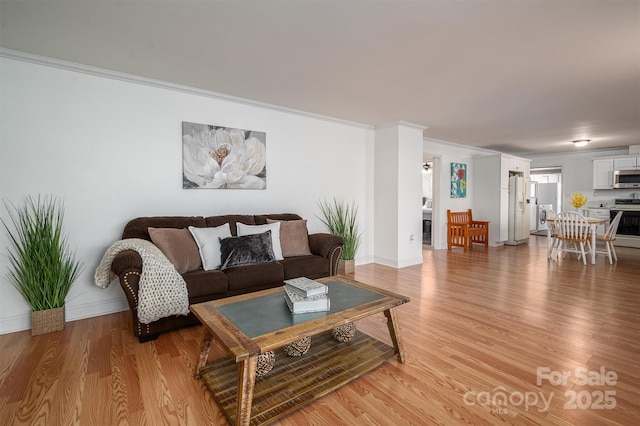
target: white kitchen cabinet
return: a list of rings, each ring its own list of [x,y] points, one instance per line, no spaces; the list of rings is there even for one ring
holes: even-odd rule
[[[505,155],[493,155],[474,158],[473,179],[474,202],[473,209],[474,219],[478,220],[489,221],[489,245],[494,246],[502,245],[508,238],[508,229],[509,171],[521,172],[525,177],[529,176],[529,160]]]
[[[612,173],[614,169],[614,159],[609,158],[607,159],[593,159],[593,189],[613,189],[613,178]]]
[[[621,157],[619,158],[614,158],[613,170],[636,170],[640,166],[639,157]]]

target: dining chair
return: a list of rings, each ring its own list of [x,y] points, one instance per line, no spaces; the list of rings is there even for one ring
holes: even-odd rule
[[[590,227],[585,217],[579,213],[571,211],[557,213],[555,224],[557,235],[558,244],[555,253],[555,260],[557,261],[558,257],[561,252],[567,252],[576,253],[579,259],[582,258],[583,263],[587,265],[586,253],[592,249],[590,245]],[[585,253],[585,247],[587,247],[587,251]]]
[[[596,240],[604,242],[605,249],[601,250],[595,250],[596,254],[607,254],[610,264],[613,264],[612,256],[617,263],[617,257],[613,243],[615,241],[616,237],[617,230],[623,211],[619,211],[609,225],[607,226],[603,235],[596,235]]]
[[[546,222],[549,229],[549,234],[551,239],[551,243],[548,246],[547,254],[547,258],[552,258],[554,254],[554,250],[556,249],[559,240],[557,238],[556,223],[553,221],[549,222]],[[552,208],[544,210],[546,215],[546,219],[551,219],[555,220],[556,214]]]

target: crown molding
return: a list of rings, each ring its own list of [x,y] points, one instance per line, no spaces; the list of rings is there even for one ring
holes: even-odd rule
[[[424,131],[429,128],[426,126],[417,124],[404,121],[398,121],[389,123],[379,125],[374,128],[376,131],[381,130],[392,127],[406,127],[413,128],[417,130]]]
[[[476,151],[476,155],[494,155],[498,154],[509,155],[499,151],[482,148],[448,141],[431,138],[426,137],[422,139],[424,143],[434,143],[451,147],[463,149],[470,151]]]
[[[329,116],[322,115],[247,99],[211,91],[149,78],[91,66],[63,60],[0,47],[0,57],[55,68],[105,78],[168,90],[230,102],[299,116],[373,131],[373,126]]]

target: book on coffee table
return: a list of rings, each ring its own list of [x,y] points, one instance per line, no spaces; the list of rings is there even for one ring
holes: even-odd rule
[[[305,277],[299,277],[299,278],[284,280],[285,288],[288,288],[289,290],[299,294],[304,297],[308,297],[322,294],[326,294],[328,291],[328,287],[323,284]]]
[[[284,298],[291,312],[295,314],[328,311],[330,310],[330,300],[327,293],[308,297],[304,297],[297,293],[290,290],[284,285]]]

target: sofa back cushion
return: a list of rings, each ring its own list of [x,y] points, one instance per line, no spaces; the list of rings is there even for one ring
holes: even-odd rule
[[[233,236],[237,236],[237,230],[236,223],[240,222],[241,223],[249,225],[255,225],[254,216],[250,215],[223,215],[219,216],[210,216],[205,218],[205,222],[207,227],[216,227],[221,225],[228,222]]]
[[[205,218],[200,216],[173,216],[158,216],[156,217],[139,217],[128,222],[123,230],[122,239],[135,238],[139,238],[152,241],[148,231],[148,227],[157,228],[188,228],[189,226],[200,227],[208,226],[206,224]]]
[[[280,221],[299,220],[304,219],[297,214],[289,213],[285,213],[283,214],[278,214],[256,215],[254,216],[255,224],[258,225],[262,225],[267,224],[267,219],[270,219],[274,221]]]
[[[200,216],[163,216],[141,217],[133,219],[126,224],[121,239],[134,238],[139,238],[151,241],[148,231],[148,227],[159,228],[188,228],[189,226],[200,227],[214,227],[219,226],[225,223],[229,223],[232,235],[237,235],[237,230],[236,223],[238,222],[250,225],[261,225],[266,224],[268,218],[276,221],[287,220],[298,220],[302,219],[299,215],[288,213],[283,214],[251,215],[225,215],[204,217]]]

